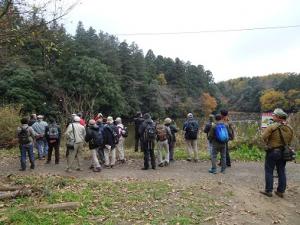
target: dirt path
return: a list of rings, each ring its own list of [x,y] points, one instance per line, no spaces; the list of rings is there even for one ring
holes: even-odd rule
[[[230,200],[224,203],[226,206],[222,208],[214,218],[215,223],[207,221],[207,224],[238,224],[236,225],[247,224],[284,224],[295,225],[300,224],[300,164],[288,163],[287,167],[288,187],[284,200],[274,195],[271,199],[258,193],[259,190],[263,190],[264,186],[264,176],[263,163],[253,162],[234,162],[232,167],[227,169],[225,174],[210,175],[207,171],[210,166],[209,162],[202,161],[198,163],[193,163],[185,161],[177,161],[168,167],[145,171],[140,170],[143,164],[142,160],[136,159],[129,160],[126,164],[119,164],[113,169],[105,169],[100,173],[94,173],[89,170],[90,160],[85,159],[83,162],[84,171],[74,171],[68,174],[64,171],[66,162],[62,161],[60,165],[49,164],[45,165],[45,161],[36,161],[36,170],[23,172],[18,171],[19,165],[18,158],[13,158],[0,161],[0,166],[1,176],[6,176],[10,174],[38,175],[53,174],[64,176],[70,176],[78,178],[99,180],[103,179],[116,180],[128,179],[147,180],[170,180],[176,184],[185,186],[198,185],[202,189],[217,197],[222,202],[221,192],[230,195]]]

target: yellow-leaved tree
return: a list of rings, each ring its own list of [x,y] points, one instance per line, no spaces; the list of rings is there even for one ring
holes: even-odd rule
[[[206,92],[202,94],[200,98],[201,105],[202,107],[202,111],[204,112],[205,116],[208,116],[211,112],[215,110],[217,106],[217,102],[215,98],[208,93],[207,94]]]
[[[271,111],[275,109],[276,108],[286,108],[288,103],[285,97],[285,93],[281,91],[277,91],[273,89],[267,89],[269,90],[265,90],[260,98],[260,103],[262,112],[263,111]]]
[[[167,85],[167,83],[164,73],[160,73],[159,75],[158,73],[157,79],[159,83],[159,85]]]

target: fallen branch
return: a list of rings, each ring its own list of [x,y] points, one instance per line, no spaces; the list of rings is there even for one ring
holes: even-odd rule
[[[19,190],[23,188],[22,186],[0,186],[0,191],[15,191]]]
[[[32,194],[32,191],[30,190],[19,190],[15,191],[6,193],[0,193],[0,200],[2,200],[14,198],[22,196],[28,196]]]
[[[62,203],[59,203],[55,204],[45,205],[37,206],[39,207],[35,209],[50,210],[71,210],[76,209],[80,207],[80,203],[78,202],[66,202]],[[31,209],[33,209],[32,207]]]

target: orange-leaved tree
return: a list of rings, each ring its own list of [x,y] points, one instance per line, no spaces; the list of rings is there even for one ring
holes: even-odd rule
[[[215,98],[208,93],[207,94],[206,92],[201,95],[200,100],[203,113],[204,111],[205,116],[208,116],[211,112],[215,110],[217,106],[217,102]]]

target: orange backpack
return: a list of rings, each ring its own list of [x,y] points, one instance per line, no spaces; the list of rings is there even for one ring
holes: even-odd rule
[[[160,124],[158,125],[157,125],[156,129],[157,133],[157,136],[159,141],[163,141],[167,140],[167,131],[165,126]]]

